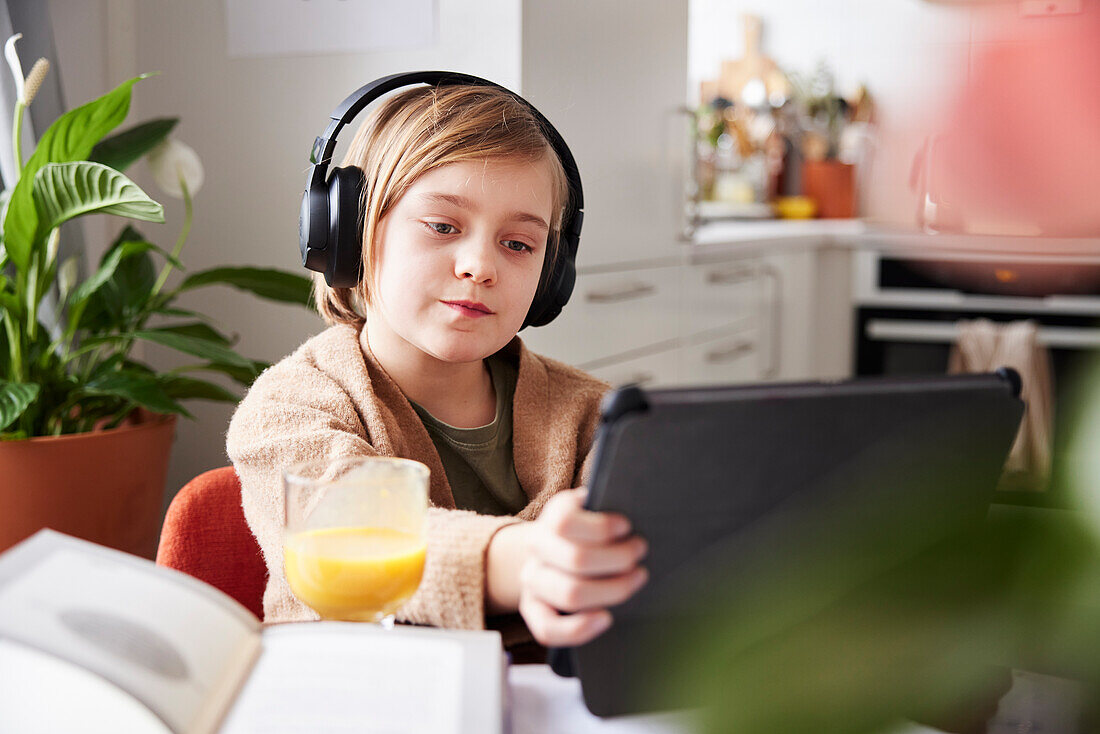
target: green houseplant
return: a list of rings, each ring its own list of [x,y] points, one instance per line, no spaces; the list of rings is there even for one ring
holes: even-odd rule
[[[16,80],[13,152],[19,180],[0,196],[0,466],[0,472],[24,467],[29,459],[16,457],[5,466],[3,451],[30,450],[36,442],[106,433],[133,423],[168,423],[169,442],[174,415],[191,416],[182,402],[192,399],[236,402],[240,396],[195,374],[220,373],[246,387],[266,365],[236,353],[233,342],[207,316],[175,305],[180,294],[214,285],[229,285],[275,301],[309,304],[309,279],[283,271],[246,267],[225,267],[187,273],[179,259],[192,219],[192,202],[186,175],[188,160],[175,156],[168,136],[177,119],[152,120],[107,137],[128,115],[132,86],[150,74],[128,80],[101,97],[60,116],[41,136],[35,150],[24,162],[19,142],[22,117],[49,65],[41,58],[24,81],[14,47],[15,35],[4,49]],[[183,228],[171,252],[147,240],[134,226],[127,223],[88,277],[77,283],[75,261],[58,262],[59,228],[66,222],[89,213],[110,214],[133,220],[164,222],[163,208],[122,173],[130,164],[146,155],[174,175],[186,207]],[[190,357],[184,366],[158,371],[133,355],[136,343],[158,344]],[[18,502],[13,505],[0,489],[0,517],[21,515],[26,522],[44,522]],[[122,464],[141,465],[140,449],[121,459]],[[0,549],[20,539],[0,529]],[[26,481],[20,489],[10,482],[12,493],[26,494]],[[162,486],[156,489],[157,523]],[[88,483],[86,466],[77,482]],[[42,306],[52,298],[49,318]],[[61,458],[53,463],[80,463]]]

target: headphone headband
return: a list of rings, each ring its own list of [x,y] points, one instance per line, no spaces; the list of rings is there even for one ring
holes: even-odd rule
[[[423,84],[432,86],[464,84],[502,89],[524,104],[537,120],[551,145],[558,154],[570,184],[573,210],[584,210],[583,194],[578,168],[571,152],[560,134],[540,111],[523,98],[493,82],[482,78],[457,72],[435,71],[420,71],[394,74],[374,80],[354,91],[339,104],[330,115],[330,123],[322,135],[316,138],[310,154],[310,162],[316,166],[322,181],[335,148],[339,132],[360,112],[373,101],[386,94],[402,87]]]
[[[443,71],[418,71],[394,74],[377,79],[359,88],[342,101],[330,115],[330,122],[322,135],[316,138],[310,152],[311,164],[303,197],[299,223],[300,248],[304,267],[324,273],[329,286],[350,287],[358,282],[361,253],[362,220],[358,207],[358,193],[362,186],[363,173],[354,167],[336,168],[326,182],[326,177],[339,132],[365,107],[382,96],[399,88],[420,84],[433,86],[469,85],[489,87],[505,91],[529,110],[561,162],[569,185],[570,197],[569,209],[563,216],[559,243],[565,250],[558,255],[556,267],[547,280],[546,293],[536,297],[524,325],[543,325],[558,315],[571,293],[575,279],[575,260],[583,218],[583,192],[578,168],[570,150],[557,130],[534,106],[518,95],[491,81],[467,74]]]

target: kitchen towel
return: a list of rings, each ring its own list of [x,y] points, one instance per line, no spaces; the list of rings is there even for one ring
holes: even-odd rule
[[[958,322],[957,340],[949,355],[948,373],[989,372],[1003,365],[1017,369],[1022,379],[1022,398],[1026,405],[1024,419],[1008,458],[1000,485],[1001,489],[1045,490],[1049,484],[1052,454],[1053,426],[1053,382],[1049,351],[1039,343],[1037,322],[1029,320],[1001,324],[985,319]]]

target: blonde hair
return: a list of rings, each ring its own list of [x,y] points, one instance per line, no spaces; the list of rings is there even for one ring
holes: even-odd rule
[[[549,161],[554,182],[551,225],[538,293],[542,293],[557,255],[563,216],[570,202],[567,179],[559,158],[542,131],[542,127],[529,108],[507,92],[496,88],[470,85],[409,88],[381,102],[359,126],[341,166],[355,166],[365,173],[359,211],[362,221],[362,279],[352,288],[330,287],[319,272],[313,275],[313,295],[318,311],[328,324],[345,323],[360,325],[365,321],[365,307],[371,303],[371,287],[374,282],[377,244],[375,236],[381,219],[420,176],[440,166],[461,161],[497,159],[517,159],[527,162]]]

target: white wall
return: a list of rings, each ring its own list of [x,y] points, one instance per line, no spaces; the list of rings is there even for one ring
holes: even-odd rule
[[[128,124],[159,116],[180,116],[175,135],[195,149],[205,165],[206,183],[196,198],[193,227],[182,258],[190,270],[235,263],[298,270],[297,216],[311,144],[327,123],[329,113],[350,91],[379,76],[404,70],[443,68],[476,74],[515,88],[520,80],[520,8],[518,0],[438,0],[438,42],[431,47],[369,53],[238,59],[227,58],[224,0],[49,0],[67,104],[73,108],[140,72],[161,71],[160,75],[136,84]],[[319,318],[302,309],[276,305],[219,287],[180,301],[181,307],[199,309],[221,321],[226,331],[240,333],[239,349],[245,356],[277,361],[324,326]],[[180,420],[167,483],[172,492],[200,471],[227,464],[223,437],[232,406],[194,402],[195,422]],[[166,248],[175,242],[183,217],[182,203],[157,191],[143,163],[127,172],[154,197],[166,204],[166,224],[139,226],[146,235]],[[121,220],[100,217],[87,226],[94,260],[121,226]],[[169,355],[147,354],[151,362],[166,365]],[[353,130],[347,129],[335,158],[340,158]]]

